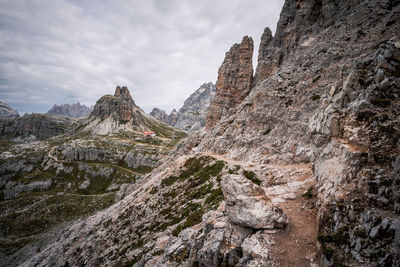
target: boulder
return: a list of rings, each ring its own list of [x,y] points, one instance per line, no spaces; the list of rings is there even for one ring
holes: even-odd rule
[[[222,180],[221,184],[226,204],[225,211],[232,222],[239,225],[256,229],[265,229],[282,228],[288,224],[288,218],[279,207],[272,203],[270,199],[266,195],[263,189],[241,175],[236,175],[232,174],[225,176]]]

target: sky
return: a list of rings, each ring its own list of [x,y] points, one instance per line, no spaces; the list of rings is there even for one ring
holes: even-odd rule
[[[155,106],[169,112],[174,108],[179,109],[186,98],[204,83],[216,81],[219,67],[224,59],[225,54],[234,43],[240,43],[243,36],[247,35],[253,37],[255,48],[253,57],[257,58],[258,45],[264,28],[268,26],[274,32],[284,0],[99,0],[0,0],[0,101],[7,103],[21,113],[30,112],[45,113],[55,104],[76,103],[92,106],[104,94],[113,94],[117,85],[127,86],[136,104],[149,113]]]

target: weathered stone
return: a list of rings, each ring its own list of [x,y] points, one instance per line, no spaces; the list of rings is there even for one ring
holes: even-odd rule
[[[239,225],[256,229],[266,229],[281,228],[288,224],[288,220],[287,217],[279,207],[272,203],[270,199],[265,194],[264,190],[260,187],[256,185],[241,175],[231,175],[227,175],[223,177],[221,185],[226,203],[225,211],[232,222]]]
[[[0,118],[18,118],[19,116],[18,112],[5,103],[4,103],[0,101]]]
[[[93,109],[93,107],[88,107],[84,105],[81,105],[79,102],[75,104],[71,104],[55,105],[46,113],[48,114],[62,116],[74,118],[77,118],[85,116],[89,114]]]
[[[253,82],[253,69],[252,64],[253,46],[254,46],[252,38],[245,36],[240,44],[234,44],[226,54],[225,58],[218,72],[218,76],[215,96],[211,103],[207,118],[206,129],[209,129],[215,125],[222,117],[231,115],[229,110],[233,109],[239,105],[249,93]]]

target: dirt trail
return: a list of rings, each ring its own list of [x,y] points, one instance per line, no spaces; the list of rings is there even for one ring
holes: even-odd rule
[[[304,181],[293,193],[297,196],[295,199],[285,199],[285,201],[278,204],[289,218],[289,224],[285,231],[278,232],[275,238],[276,245],[273,249],[272,254],[272,258],[277,262],[279,266],[285,267],[294,266],[319,266],[317,263],[319,258],[317,244],[318,225],[317,222],[317,211],[314,205],[314,200],[312,196],[308,197],[303,195],[305,191],[306,191],[316,184],[315,183],[310,175],[307,175],[296,176],[294,182]]]
[[[219,160],[223,160],[233,164],[245,167],[251,167],[267,169],[288,173],[287,170],[291,170],[289,177],[285,177],[285,183],[280,185],[269,187],[263,187],[267,195],[274,202],[282,208],[289,218],[289,226],[283,231],[278,231],[274,237],[275,243],[272,249],[271,254],[272,261],[278,265],[283,267],[300,266],[310,266],[315,267],[319,266],[318,261],[319,257],[317,245],[317,235],[318,231],[317,216],[317,210],[314,205],[315,197],[311,197],[312,192],[306,196],[303,194],[309,189],[315,186],[316,182],[312,175],[311,164],[290,164],[286,165],[278,164],[256,164],[229,159],[222,155],[217,155],[210,152],[201,154],[207,156],[211,156]]]

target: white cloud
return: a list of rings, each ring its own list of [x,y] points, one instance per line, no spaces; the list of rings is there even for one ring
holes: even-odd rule
[[[240,42],[243,35],[250,35],[254,38],[256,52],[263,29],[268,25],[274,32],[283,0],[266,1],[262,0],[209,0],[199,1],[171,0],[167,1],[159,0],[133,1],[113,0],[102,1],[90,0],[85,1],[69,0],[48,1],[42,0],[0,0],[0,99],[23,112],[45,112],[54,104],[78,102],[92,104],[104,94],[112,94],[116,85],[127,85],[136,103],[148,112],[156,106],[169,111],[173,108],[179,108],[185,99],[204,82],[215,81],[217,77],[217,72],[225,53],[233,43]]]

